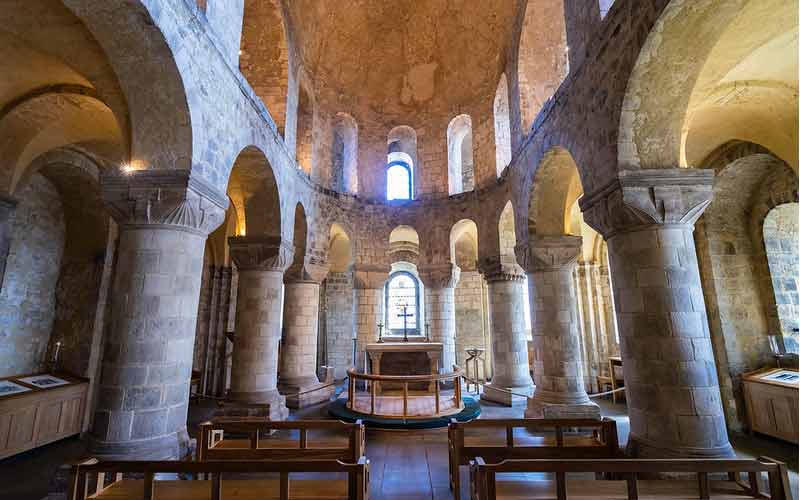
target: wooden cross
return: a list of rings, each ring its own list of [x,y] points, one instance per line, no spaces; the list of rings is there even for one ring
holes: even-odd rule
[[[409,317],[414,317],[413,313],[409,314],[407,311],[408,306],[404,304],[399,306],[403,308],[403,312],[397,315],[398,318],[403,318],[404,328],[404,342],[408,342],[407,329],[407,321]]]

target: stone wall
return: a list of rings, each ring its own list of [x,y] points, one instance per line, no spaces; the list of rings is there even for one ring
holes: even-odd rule
[[[66,231],[59,194],[51,182],[38,174],[31,177],[29,184],[18,193],[19,203],[13,216],[11,235],[12,240],[0,298],[0,372],[0,377],[39,371],[44,367],[45,356],[55,317],[56,291]]]
[[[772,210],[765,219],[763,231],[770,272],[777,305],[777,312],[780,324],[781,332],[784,336],[792,336],[796,339],[799,325],[800,311],[798,291],[798,228],[798,203],[789,203],[780,205]]]
[[[482,275],[476,271],[462,271],[455,291],[456,343],[456,364],[463,369],[468,356],[465,351],[470,347],[481,347],[486,349],[482,357],[486,360],[487,376],[491,374],[491,346],[488,325],[487,305],[488,301],[487,290]]]
[[[346,376],[346,371],[353,363],[354,311],[352,272],[340,273],[330,272],[327,277],[325,289],[326,293],[325,300],[326,307],[325,318],[327,365],[334,368],[334,375],[337,380],[342,379]]]

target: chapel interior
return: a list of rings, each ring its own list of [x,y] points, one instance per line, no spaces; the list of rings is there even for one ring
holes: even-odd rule
[[[5,0],[0,15],[0,498],[12,500],[243,498],[461,499],[520,498],[637,498],[689,498],[798,498],[798,342],[800,333],[800,214],[798,202],[798,0]]]

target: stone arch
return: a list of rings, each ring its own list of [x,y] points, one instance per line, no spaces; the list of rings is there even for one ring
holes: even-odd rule
[[[354,252],[351,238],[346,229],[338,223],[332,223],[329,232],[328,257],[328,261],[330,265],[330,273],[344,273],[348,271],[353,264]]]
[[[255,92],[263,101],[274,121],[280,135],[285,136],[287,99],[289,86],[289,55],[284,16],[278,0],[245,0],[239,62],[239,68]]]
[[[520,114],[523,135],[529,133],[537,115],[544,105],[553,95],[569,72],[566,27],[565,21],[564,0],[529,0],[526,4],[517,58],[517,68]]]
[[[332,159],[331,188],[336,191],[353,194],[358,194],[358,174],[357,170],[358,160],[358,124],[352,116],[344,112],[340,112],[335,115],[333,124]]]
[[[470,115],[462,114],[453,119],[449,124],[447,130],[448,160],[448,194],[453,195],[474,190],[474,169],[472,135],[472,121]]]
[[[795,200],[797,195],[797,177],[788,165],[759,145],[732,140],[714,151],[700,166],[716,171],[713,200],[696,225],[695,236],[700,272],[714,351],[727,422],[732,429],[743,429],[744,408],[739,377],[744,373],[763,365],[771,358],[768,336],[781,334],[777,320],[777,310],[762,232],[763,217],[776,200],[776,193],[792,193]],[[732,275],[730,269],[738,270]]]
[[[574,234],[571,222],[571,212],[574,208],[575,202],[583,193],[577,165],[568,150],[560,147],[554,147],[545,154],[535,171],[533,181],[531,185],[528,210],[528,232],[530,236],[535,234],[552,236],[566,234]]]
[[[498,179],[512,160],[511,137],[510,112],[509,87],[508,82],[504,72],[500,77],[494,98],[493,113],[494,118],[496,171]]]
[[[113,91],[100,93],[101,99],[116,111],[116,102],[124,99],[129,106],[130,134],[130,162],[138,168],[159,169],[192,169],[194,159],[200,157],[205,145],[198,139],[205,136],[201,131],[194,133],[195,127],[203,127],[202,120],[192,115],[189,104],[192,93],[200,90],[185,88],[180,68],[188,68],[180,57],[191,57],[184,51],[173,51],[169,43],[176,40],[168,39],[159,27],[163,8],[160,3],[152,0],[131,3],[125,0],[109,0],[99,4],[91,0],[62,0],[63,4],[79,18],[102,48],[115,75],[116,84],[121,90],[122,96],[114,95]],[[72,45],[61,43],[68,50]],[[130,57],[133,52],[138,57]]]
[[[457,266],[463,271],[474,271],[477,269],[478,255],[478,228],[474,221],[470,219],[461,219],[452,226],[450,234],[450,252],[451,262]]]
[[[413,227],[406,225],[399,225],[392,230],[389,235],[389,249],[388,251],[391,263],[394,263],[402,261],[417,265],[419,260],[420,248],[420,240],[418,232]]]
[[[620,168],[665,168],[696,165],[731,137],[763,144],[797,170],[797,57],[797,19],[793,3],[776,0],[713,0],[700,5],[694,2],[671,2],[661,15],[644,45],[629,79],[623,103],[618,140],[618,162]],[[753,19],[758,19],[761,29],[752,29]],[[685,42],[689,37],[697,42],[689,45]]]
[[[237,216],[236,227],[236,234],[240,236],[249,235],[266,235],[278,237],[283,235],[281,198],[273,169],[263,152],[255,146],[248,146],[240,152],[231,171],[228,184],[228,193]]]

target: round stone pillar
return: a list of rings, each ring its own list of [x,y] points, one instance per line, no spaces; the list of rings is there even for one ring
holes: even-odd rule
[[[258,406],[259,412],[271,420],[283,420],[289,416],[284,397],[277,390],[278,344],[280,340],[281,298],[284,272],[291,262],[293,250],[291,246],[281,242],[280,237],[264,236],[242,237],[229,238],[230,255],[238,270],[238,280],[235,329],[231,370],[231,383],[227,399],[233,403],[227,413],[236,413],[236,403]]]
[[[223,221],[227,199],[212,188],[189,178],[187,171],[142,171],[126,176],[107,174],[102,178],[102,194],[110,211],[119,224],[119,239],[111,301],[111,323],[106,339],[93,426],[90,435],[90,454],[107,459],[176,459],[187,455],[189,439],[186,426],[190,381],[206,236]]]
[[[426,320],[430,325],[430,341],[439,342],[443,345],[442,357],[440,365],[446,372],[451,372],[456,362],[455,339],[455,290],[460,274],[460,270],[456,265],[449,264],[441,266],[424,266],[420,268],[419,275],[425,286],[425,306]]]
[[[524,317],[523,275],[518,266],[509,267],[504,266],[492,266],[489,270],[485,266],[481,269],[488,283],[490,327],[492,344],[493,376],[490,384],[485,385],[481,398],[486,400],[508,405],[512,404],[514,397],[506,391],[510,391],[522,397],[530,395],[533,385],[529,370],[527,339]]]
[[[365,350],[367,344],[377,342],[378,338],[378,322],[383,323],[383,288],[388,276],[388,266],[370,266],[356,263],[353,267],[354,301],[355,305],[356,347],[355,368],[360,371],[365,370],[366,362]]]
[[[281,355],[281,367],[278,388],[286,398],[287,405],[292,408],[300,408],[328,400],[335,391],[335,386],[329,381],[320,382],[316,370],[319,312],[319,300],[320,284],[328,272],[327,266],[317,263],[312,263],[313,259],[306,256],[302,270],[298,270],[299,276],[295,277],[293,272],[285,281],[284,314],[284,328]]]
[[[532,363],[536,385],[533,397],[528,400],[526,418],[601,418],[599,407],[589,400],[584,384],[577,303],[572,273],[581,249],[582,238],[575,236],[533,236],[528,245],[517,249],[518,259],[528,271],[529,296],[532,319],[532,333],[534,356]]]
[[[733,453],[728,438],[709,331],[693,236],[694,224],[712,200],[713,171],[708,170],[664,169],[620,172],[617,183],[594,196],[584,197],[580,202],[586,221],[605,236],[608,243],[611,278],[616,308],[631,428],[627,453],[639,457],[731,457]]]

